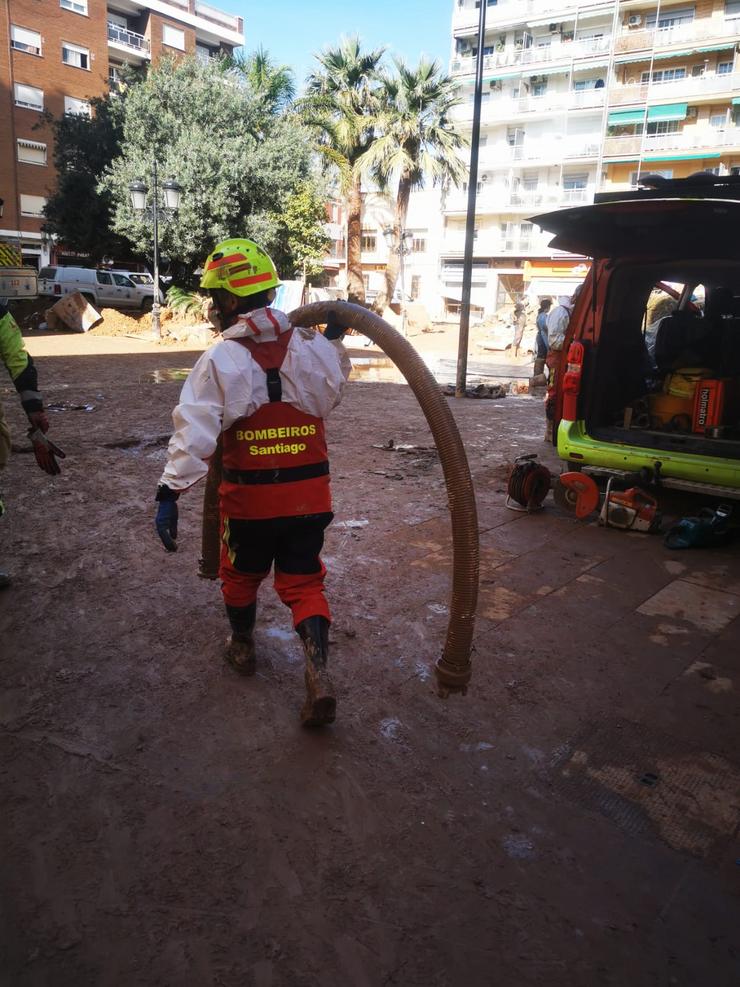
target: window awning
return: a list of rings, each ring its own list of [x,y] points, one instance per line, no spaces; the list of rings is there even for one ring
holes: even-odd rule
[[[704,46],[694,49],[698,53],[702,53],[716,51],[726,50],[735,46],[736,42],[733,40],[728,40],[725,42],[719,43],[709,46]]]
[[[720,152],[700,152],[698,153],[684,153],[673,155],[661,154],[657,155],[645,156],[642,160],[645,162],[695,160],[715,158],[720,158]]]
[[[644,118],[644,110],[627,110],[625,111],[614,111],[609,113],[608,118],[608,126],[617,126],[630,125],[643,122]]]
[[[687,116],[688,104],[684,101],[683,103],[667,104],[649,107],[647,117],[649,122],[684,120]]]
[[[688,50],[658,52],[653,55],[653,61],[665,60],[692,55],[693,49],[686,49]],[[648,61],[650,57],[648,53],[645,58],[639,60]]]

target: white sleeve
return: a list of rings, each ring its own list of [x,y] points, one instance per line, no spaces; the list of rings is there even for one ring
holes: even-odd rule
[[[224,413],[225,395],[221,375],[214,359],[215,348],[203,354],[193,368],[183,386],[179,402],[172,414],[174,429],[168,448],[168,461],[160,481],[174,490],[183,491],[205,476],[208,470],[208,461],[215,451],[218,438],[221,432]]]
[[[349,357],[341,341],[327,341],[322,334],[308,330],[296,329],[292,338],[281,369],[281,377],[283,384],[283,400],[318,418],[326,418],[333,408],[340,403],[345,384],[351,368]]]
[[[554,350],[558,350],[562,349],[570,318],[570,314],[564,306],[558,306],[549,316],[547,322],[547,332],[549,349]]]

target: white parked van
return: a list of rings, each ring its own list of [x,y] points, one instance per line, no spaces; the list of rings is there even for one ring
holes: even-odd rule
[[[38,295],[58,297],[79,291],[97,310],[103,307],[132,308],[142,310],[151,309],[154,297],[154,289],[153,280],[148,273],[127,272],[116,270],[91,269],[78,267],[46,267],[39,272],[38,283]],[[164,303],[164,296],[160,290],[160,303]]]

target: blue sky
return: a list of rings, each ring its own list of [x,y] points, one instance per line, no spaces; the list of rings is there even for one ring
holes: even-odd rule
[[[207,0],[212,5],[244,17],[246,49],[251,50],[262,44],[277,62],[293,66],[299,87],[313,67],[312,53],[338,41],[341,35],[359,34],[366,48],[387,45],[389,50],[413,63],[423,54],[439,58],[446,69],[450,47],[450,28],[454,0],[375,0],[371,3],[354,0],[245,0]]]

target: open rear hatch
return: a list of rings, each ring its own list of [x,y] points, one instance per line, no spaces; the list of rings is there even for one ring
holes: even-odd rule
[[[603,194],[597,203],[534,216],[532,222],[555,235],[550,247],[598,259],[599,280],[598,307],[576,308],[569,338],[584,339],[586,357],[575,422],[564,421],[557,439],[562,457],[587,464],[633,468],[662,459],[668,475],[740,488],[740,184],[728,185],[722,198],[698,185],[694,195],[679,194],[672,189]],[[654,290],[666,288],[681,311],[650,324],[648,298]],[[693,296],[693,285],[708,289],[707,301],[725,295],[725,309],[714,314]],[[674,397],[676,375],[687,374],[685,368],[701,368],[693,373],[693,389],[683,397]],[[717,399],[710,415],[697,417],[700,397],[705,391]],[[692,345],[668,347],[668,358],[655,359],[660,347],[685,337]]]
[[[541,214],[530,220],[555,236],[549,245],[556,249],[597,258],[631,258],[668,256],[685,259],[712,257],[727,259],[740,257],[740,201],[732,199],[719,200],[672,198],[655,198],[634,200],[626,198]]]

